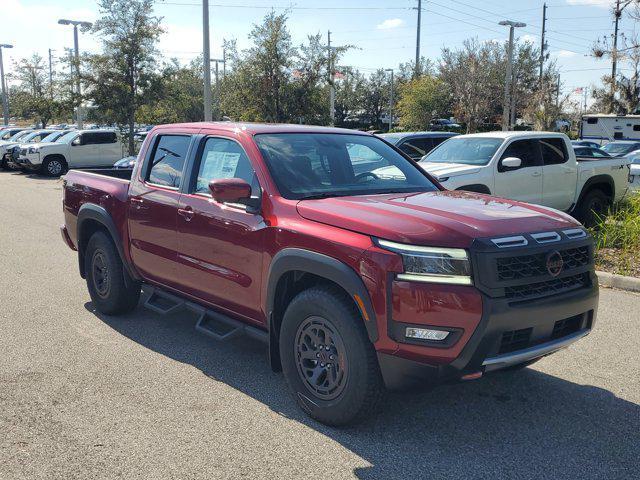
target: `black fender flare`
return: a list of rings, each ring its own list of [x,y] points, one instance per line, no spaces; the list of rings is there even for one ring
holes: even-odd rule
[[[267,280],[267,287],[265,311],[269,322],[270,339],[271,339],[273,315],[275,304],[276,287],[284,274],[291,271],[299,271],[313,274],[333,282],[345,290],[356,304],[362,316],[369,338],[372,343],[378,340],[377,321],[369,294],[362,280],[354,270],[344,263],[332,257],[308,250],[297,248],[284,248],[274,256],[270,265]]]
[[[490,188],[483,184],[468,184],[470,185],[465,185],[457,188],[454,190],[466,191],[490,195],[491,193]]]
[[[578,208],[587,192],[596,184],[607,184],[611,189],[611,203],[615,198],[615,183],[613,179],[610,175],[600,174],[601,175],[596,175],[588,179],[583,186],[577,201],[576,204],[576,209]]]
[[[86,235],[84,226],[88,220],[95,221],[104,227],[109,234],[114,244],[122,262],[128,274],[134,279],[138,279],[139,277],[132,268],[125,256],[121,238],[117,228],[111,216],[105,208],[92,203],[85,203],[80,208],[77,217],[77,228],[78,258],[80,271],[82,278],[85,278],[84,263],[84,247],[89,239],[83,237]]]

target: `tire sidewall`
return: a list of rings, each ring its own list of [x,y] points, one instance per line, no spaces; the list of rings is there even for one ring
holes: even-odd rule
[[[280,333],[280,352],[283,371],[293,395],[303,410],[313,417],[327,423],[336,423],[336,419],[349,417],[354,407],[363,403],[367,390],[367,348],[372,348],[367,337],[363,337],[363,326],[355,323],[362,320],[354,317],[353,309],[347,308],[344,302],[321,290],[312,289],[301,293],[291,302],[284,315]],[[327,319],[335,328],[344,343],[346,352],[347,378],[343,391],[334,399],[325,400],[313,395],[299,375],[295,355],[296,337],[299,326],[310,317],[321,317]]]
[[[592,226],[597,221],[598,217],[606,213],[608,206],[608,200],[606,195],[599,190],[593,190],[587,194],[583,200],[583,205],[581,211],[581,221],[588,226]],[[592,209],[595,202],[598,202],[602,204],[603,208],[601,212],[596,212]]]
[[[65,173],[66,167],[66,161],[61,157],[53,157],[47,158],[43,161],[42,166],[42,172],[47,176],[52,177],[56,177],[60,176]],[[60,163],[60,171],[57,173],[53,173],[49,171],[49,165],[55,162]]]

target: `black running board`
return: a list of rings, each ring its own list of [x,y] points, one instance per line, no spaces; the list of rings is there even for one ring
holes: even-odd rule
[[[145,284],[143,288],[149,295],[144,305],[151,310],[162,315],[169,315],[186,309],[198,315],[196,330],[218,341],[225,341],[240,336],[247,336],[268,344],[268,333],[265,331],[232,318],[224,314],[183,299],[177,296],[157,288]]]

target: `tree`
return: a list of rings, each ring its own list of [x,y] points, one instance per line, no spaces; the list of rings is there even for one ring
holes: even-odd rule
[[[451,99],[448,86],[434,76],[423,75],[402,85],[399,90],[400,98],[397,107],[400,117],[400,125],[403,129],[410,130],[427,130],[431,121],[436,116],[441,116],[450,109]]]
[[[64,109],[63,104],[54,95],[53,86],[49,85],[48,77],[48,70],[43,59],[38,54],[34,54],[29,58],[23,59],[15,63],[13,76],[18,82],[18,86],[12,92],[11,110],[13,115],[27,119],[32,119],[44,128],[54,118],[62,113]]]
[[[142,93],[149,83],[155,66],[156,44],[163,30],[160,17],[153,16],[153,0],[97,0],[101,16],[94,25],[94,32],[102,37],[103,49],[104,53],[92,56],[90,60],[89,89],[88,93],[97,107],[106,110],[117,124],[128,126],[128,154],[133,155],[135,151],[134,132],[136,112],[143,101]]]
[[[364,95],[362,107],[365,115],[369,122],[375,129],[379,129],[383,126],[381,121],[382,113],[388,109],[390,90],[389,76],[383,69],[379,69],[367,78],[364,84]]]

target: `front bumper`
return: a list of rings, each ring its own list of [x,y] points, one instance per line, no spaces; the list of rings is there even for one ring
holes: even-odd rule
[[[30,170],[35,170],[40,168],[41,164],[40,155],[38,154],[28,154],[26,155],[22,155],[17,158],[14,157],[12,160],[13,164],[17,166],[18,168],[22,168]]]
[[[505,298],[498,299],[482,294],[482,316],[480,322],[457,358],[448,364],[430,364],[379,352],[378,359],[386,386],[392,390],[397,390],[460,379],[468,375],[486,373],[533,360],[553,353],[572,344],[590,333],[596,319],[599,292],[596,275],[592,272],[590,286],[581,289],[532,301],[514,303]],[[505,343],[505,338],[517,338],[520,342]]]

